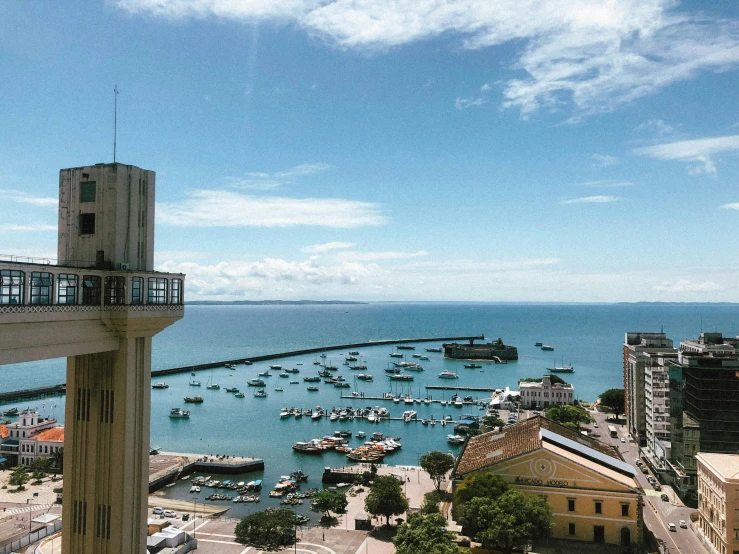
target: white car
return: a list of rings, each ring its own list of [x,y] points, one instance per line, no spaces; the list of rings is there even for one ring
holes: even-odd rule
[[[668,523],[667,526],[669,531],[674,532],[676,531],[676,528],[674,524],[672,523]]]
[[[594,422],[593,425],[594,428],[598,428],[599,426],[597,422]]]
[[[164,510],[163,513],[164,517],[175,518],[177,517],[177,513],[175,511],[169,510]]]
[[[152,513],[155,515],[159,515],[163,513],[164,512],[163,508],[159,507],[155,507],[154,509],[153,507]]]
[[[624,437],[621,437],[620,440],[621,443],[625,443],[626,441]]]
[[[682,528],[687,528],[687,524],[686,521],[682,520],[679,521],[679,526]]]

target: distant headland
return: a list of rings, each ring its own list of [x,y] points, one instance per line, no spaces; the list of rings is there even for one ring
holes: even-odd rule
[[[189,301],[184,303],[187,305],[353,305],[366,304],[366,302],[331,300],[322,301],[304,300],[291,301],[277,300],[249,301],[251,300],[227,301],[221,301],[204,300],[200,301]]]

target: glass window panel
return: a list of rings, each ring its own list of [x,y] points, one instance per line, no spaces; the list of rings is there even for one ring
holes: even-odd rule
[[[96,182],[80,182],[80,203],[91,202],[95,202],[96,198]]]
[[[101,280],[99,276],[83,275],[82,298],[82,305],[100,305],[101,295]]]
[[[57,280],[57,300],[58,304],[73,305],[77,303],[77,298],[78,276],[74,274],[59,274]]]
[[[24,286],[25,276],[24,272],[17,270],[0,270],[0,304],[6,304],[18,305],[24,303]]]

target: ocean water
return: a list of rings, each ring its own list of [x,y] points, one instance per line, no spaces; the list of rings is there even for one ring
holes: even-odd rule
[[[578,399],[592,401],[607,388],[622,387],[622,345],[625,331],[664,331],[676,342],[698,336],[701,330],[722,332],[726,335],[739,335],[739,305],[514,305],[462,303],[382,303],[351,305],[259,306],[187,306],[184,319],[154,337],[152,366],[156,369],[300,349],[375,340],[485,334],[487,339],[500,339],[518,347],[519,361],[499,365],[483,363],[483,369],[464,369],[462,361],[444,360],[441,354],[424,352],[424,348],[441,344],[417,344],[415,352],[430,356],[411,384],[390,382],[383,370],[389,365],[391,346],[380,346],[358,349],[375,382],[354,381],[354,372],[342,364],[348,352],[327,352],[328,358],[353,387],[340,389],[320,382],[318,392],[307,392],[303,377],[317,374],[315,355],[198,372],[201,388],[189,386],[190,374],[167,376],[168,389],[152,391],[151,444],[161,449],[182,452],[243,455],[265,458],[265,472],[243,476],[237,480],[265,479],[264,499],[259,505],[232,504],[231,513],[239,515],[278,503],[265,495],[279,476],[300,468],[310,475],[308,486],[319,486],[323,467],[345,464],[345,456],[331,452],[318,457],[295,454],[290,447],[294,442],[319,437],[339,429],[374,431],[400,438],[404,448],[386,458],[387,464],[416,465],[421,454],[433,449],[458,452],[445,441],[452,428],[390,421],[374,425],[361,421],[343,422],[279,419],[281,407],[386,406],[394,418],[412,407],[381,400],[341,398],[355,389],[367,396],[381,396],[385,391],[410,393],[415,397],[449,398],[449,392],[426,391],[425,385],[515,388],[519,378],[542,376],[553,362],[574,365],[575,373],[562,376],[574,386]],[[65,362],[60,359],[0,367],[0,390],[12,390],[64,382]],[[246,382],[275,363],[301,370],[289,379],[281,378],[276,370],[266,379],[268,398],[254,398]],[[475,409],[442,407],[438,404],[412,406],[420,418],[458,417],[463,413],[483,413]],[[17,407],[35,406],[63,422],[64,397],[57,397],[23,404]],[[172,407],[186,407],[193,413],[189,420],[171,420],[167,414]],[[168,496],[193,499],[187,482],[165,491]],[[441,370],[457,371],[461,379],[451,381],[438,379]],[[183,396],[201,394],[205,400],[201,405],[184,404]],[[238,386],[247,396],[242,400],[222,390],[227,386]],[[554,346],[554,352],[543,352],[533,344],[538,341]],[[221,385],[219,392],[204,389],[211,380]],[[466,393],[482,399],[485,393]],[[362,443],[359,439],[351,439],[352,446]],[[279,383],[284,392],[273,390]],[[205,487],[198,500],[207,495]]]

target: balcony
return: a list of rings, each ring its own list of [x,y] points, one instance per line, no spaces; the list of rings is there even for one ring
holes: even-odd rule
[[[184,316],[184,275],[156,272],[102,269],[0,260],[0,364],[113,350],[118,349],[118,337],[132,338],[152,336]]]

